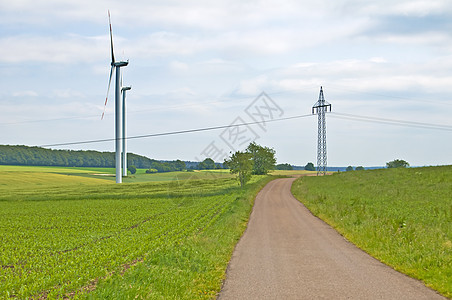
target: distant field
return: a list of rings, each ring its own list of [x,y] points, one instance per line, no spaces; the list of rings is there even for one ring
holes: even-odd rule
[[[275,170],[270,172],[271,175],[279,175],[286,176],[301,175],[316,174],[316,171],[297,170]]]
[[[71,167],[52,167],[30,166],[16,166],[0,165],[0,190],[7,187],[10,188],[32,188],[50,184],[61,185],[71,185],[75,184],[82,185],[90,184],[111,183],[115,183],[115,168],[93,168]],[[136,174],[130,174],[122,179],[124,183],[145,182],[178,181],[176,180],[199,179],[232,178],[235,176],[229,173],[229,170],[206,170],[190,172],[170,172],[164,173],[146,174],[144,169],[138,169]]]
[[[404,273],[419,279],[448,297],[452,297],[452,165],[443,167],[436,167],[343,172],[323,177],[303,177],[294,182],[292,189],[293,194],[315,214],[334,227],[349,240],[378,259]]]
[[[0,189],[5,186],[12,187],[16,186],[22,188],[26,185],[29,188],[52,184],[58,185],[87,184],[115,183],[115,168],[54,167],[28,166],[14,166],[0,165]],[[184,172],[174,172],[147,174],[145,169],[137,169],[136,175],[129,172],[127,177],[123,177],[123,183],[153,182],[174,181],[192,179],[236,178],[227,169],[209,170],[196,170],[192,172],[182,171]],[[284,176],[315,174],[316,172],[300,170],[275,170],[270,172],[271,175]]]
[[[173,181],[192,179],[210,179],[231,178],[235,178],[235,175],[231,175],[228,170],[206,170],[190,172],[185,171],[181,172],[172,172],[162,173],[146,174],[145,171],[147,170],[137,170],[137,173],[132,175],[130,173],[127,178],[123,178],[123,182],[150,182]]]
[[[156,174],[155,178],[165,182],[112,184],[114,179],[97,176],[99,169],[92,169],[0,166],[0,299],[50,298],[131,299],[135,297],[147,299],[211,299],[219,292],[224,274],[235,244],[245,228],[255,195],[272,177],[255,176],[245,189],[240,189],[236,180],[228,177],[228,172],[188,172]],[[108,168],[101,173],[108,173]]]
[[[94,172],[77,168],[51,167],[23,166],[10,166],[0,165],[0,190],[17,189],[30,189],[53,185],[89,185],[106,183],[110,182],[104,178],[97,178],[90,175]]]

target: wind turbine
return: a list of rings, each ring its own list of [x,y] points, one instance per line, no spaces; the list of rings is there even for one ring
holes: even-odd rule
[[[121,84],[122,88],[121,89],[123,95],[122,104],[122,129],[123,137],[122,141],[123,161],[123,176],[127,176],[127,158],[126,137],[126,91],[131,90],[131,86],[122,86],[122,82]]]
[[[116,183],[122,183],[121,164],[121,128],[122,130],[121,121],[121,98],[120,100],[121,88],[120,80],[121,78],[121,72],[120,68],[128,65],[129,61],[115,61],[114,52],[112,30],[110,14],[110,11],[108,11],[109,23],[110,34],[111,50],[111,56],[112,60],[106,99],[105,101],[104,108],[101,119],[103,119],[105,113],[105,109],[107,104],[110,87],[113,74],[116,68],[115,93],[115,148],[116,152],[115,157],[116,179]]]

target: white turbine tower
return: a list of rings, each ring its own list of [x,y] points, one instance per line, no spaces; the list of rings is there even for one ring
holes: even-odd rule
[[[131,86],[122,86],[121,90],[123,94],[122,105],[122,130],[123,136],[122,141],[123,141],[122,145],[123,157],[123,176],[127,176],[127,157],[126,136],[126,91],[131,90]]]
[[[115,157],[116,179],[116,183],[122,183],[121,162],[121,142],[122,136],[121,132],[122,128],[121,123],[121,101],[120,97],[121,93],[121,86],[120,82],[121,76],[121,72],[120,68],[128,65],[128,61],[115,61],[113,43],[112,29],[110,16],[110,12],[108,11],[110,33],[111,49],[111,59],[112,57],[110,74],[107,92],[107,94],[101,119],[103,119],[105,113],[105,109],[107,104],[110,87],[113,74],[116,68],[115,93],[115,147],[116,153]]]

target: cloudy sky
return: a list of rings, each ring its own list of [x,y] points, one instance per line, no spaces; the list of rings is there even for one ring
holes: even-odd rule
[[[128,143],[128,151],[158,159],[198,160],[210,156],[219,162],[222,155],[243,148],[250,139],[276,150],[278,162],[300,165],[316,161],[317,133],[317,116],[311,116],[311,108],[318,99],[321,85],[327,101],[332,104],[333,112],[327,116],[328,166],[362,165],[367,166],[383,165],[396,158],[404,159],[413,165],[452,164],[452,2],[448,0],[343,0],[179,1],[104,1],[28,0],[12,1],[0,0],[0,144],[40,146],[114,138],[114,91],[110,91],[105,118],[101,120],[111,62],[107,10],[111,11],[116,59],[130,60],[129,66],[123,69],[124,83],[133,87],[127,94],[127,136],[138,136],[252,122],[262,120],[270,122],[227,129],[132,139]],[[114,152],[114,141],[97,143],[51,146],[58,149],[90,149]]]

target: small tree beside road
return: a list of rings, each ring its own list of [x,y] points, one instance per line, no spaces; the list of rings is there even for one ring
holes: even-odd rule
[[[253,175],[266,175],[270,170],[274,170],[276,162],[275,154],[275,150],[271,148],[258,145],[254,142],[249,144],[246,150],[248,153],[252,155],[252,159],[254,163],[253,166]]]
[[[244,152],[238,151],[233,154],[230,158],[224,160],[223,165],[230,169],[231,174],[238,174],[238,178],[242,187],[251,179],[251,175],[266,175],[270,170],[274,170],[276,162],[275,154],[275,150],[271,148],[261,146],[252,141]]]
[[[245,152],[236,151],[229,159],[225,159],[224,163],[229,167],[231,174],[238,174],[238,179],[242,188],[251,178],[253,169],[253,165],[252,154]]]

